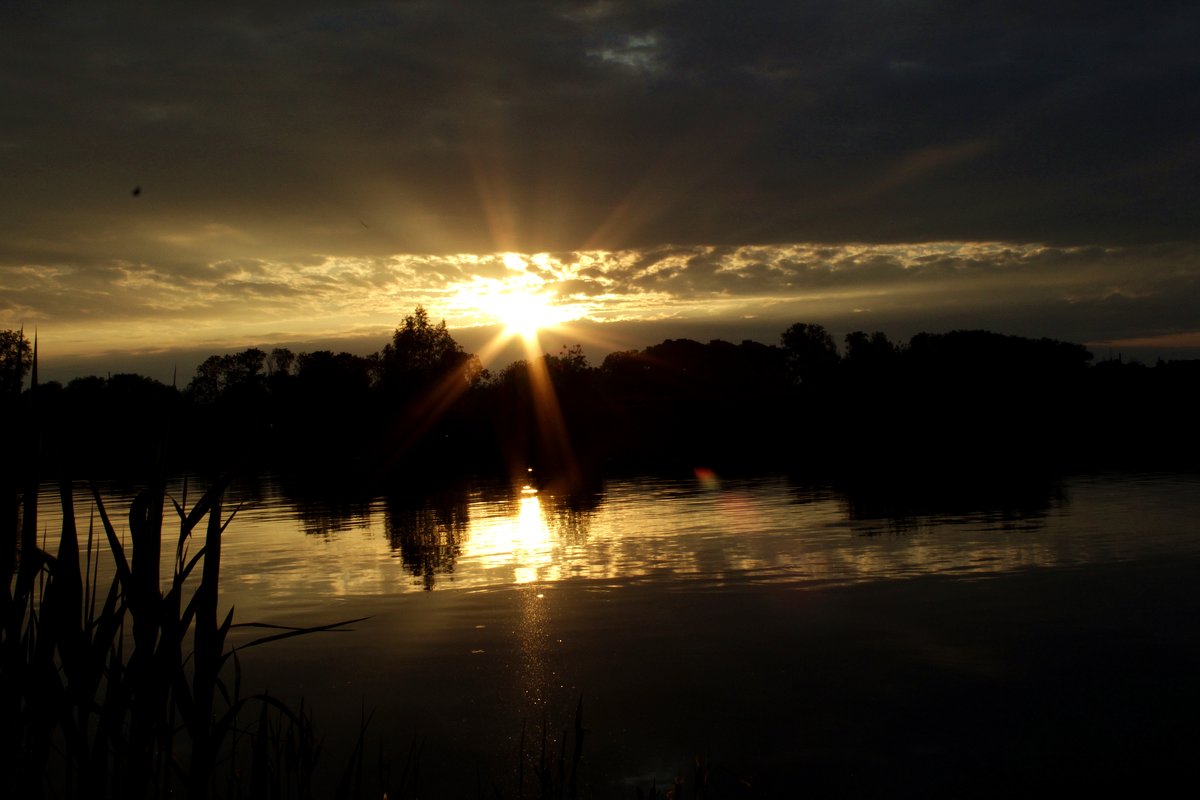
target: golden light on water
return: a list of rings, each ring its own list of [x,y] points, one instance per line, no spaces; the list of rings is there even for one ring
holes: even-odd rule
[[[514,583],[523,584],[537,581],[539,571],[553,564],[554,535],[546,519],[537,490],[527,486],[521,489],[515,515],[504,514],[482,519],[473,526],[469,545],[471,552],[485,567],[492,568],[511,566]]]
[[[515,541],[519,543],[521,550],[526,553],[549,554],[552,544],[552,534],[544,516],[539,498],[534,490],[523,490],[520,502],[520,507],[516,523]],[[517,583],[528,583],[537,579],[537,569],[535,564],[517,565],[514,578]]]

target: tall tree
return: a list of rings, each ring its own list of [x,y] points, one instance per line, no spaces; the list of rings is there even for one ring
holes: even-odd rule
[[[426,310],[419,305],[393,333],[392,341],[386,345],[379,355],[380,381],[385,391],[404,394],[421,389],[460,372],[465,386],[473,382],[482,370],[476,357],[465,352],[449,333],[444,320],[435,325],[430,320]]]
[[[22,331],[2,330],[0,334],[0,396],[15,396],[21,392],[24,378],[32,364],[32,350],[29,342]]]

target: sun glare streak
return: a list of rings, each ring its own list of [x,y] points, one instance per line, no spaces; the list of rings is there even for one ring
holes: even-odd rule
[[[424,395],[418,398],[407,411],[396,444],[392,458],[398,459],[411,448],[438,422],[469,388],[470,384],[466,369],[451,371],[446,375]]]
[[[554,330],[577,343],[593,346],[609,352],[627,350],[633,348],[636,343],[625,336],[611,334],[605,331],[605,326],[595,325],[587,328],[569,323],[564,323],[556,326]]]
[[[537,422],[542,436],[543,450],[542,457],[547,461],[554,479],[570,486],[577,485],[580,477],[578,464],[575,457],[559,402],[548,371],[546,361],[540,354],[528,359],[528,371]],[[527,351],[530,346],[527,342]]]

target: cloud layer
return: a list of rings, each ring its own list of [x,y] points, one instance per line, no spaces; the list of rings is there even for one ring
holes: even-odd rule
[[[1200,247],[1188,244],[1120,247],[1066,247],[962,242],[899,245],[833,244],[662,247],[639,250],[520,254],[315,258],[285,261],[243,259],[165,270],[153,265],[118,262],[77,267],[0,267],[0,321],[37,323],[64,352],[119,348],[146,348],[158,343],[207,342],[219,346],[363,334],[383,336],[418,303],[457,328],[490,324],[489,297],[521,287],[552,296],[576,318],[612,323],[639,321],[754,321],[773,339],[782,323],[804,319],[839,329],[872,328],[898,333],[953,327],[977,327],[1087,341],[1160,336],[1196,331],[1196,308],[1200,308]]]

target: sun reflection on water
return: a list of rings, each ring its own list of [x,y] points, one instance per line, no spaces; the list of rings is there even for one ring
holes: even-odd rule
[[[512,566],[514,583],[525,584],[538,580],[540,571],[553,563],[554,536],[545,515],[537,489],[524,485],[516,499],[516,509],[506,503],[473,523],[470,540],[470,551],[483,567],[491,569]]]
[[[537,587],[529,586],[520,590],[518,632],[521,661],[519,683],[526,702],[539,706],[545,703],[552,675],[548,664],[550,645],[550,624],[545,593]]]

